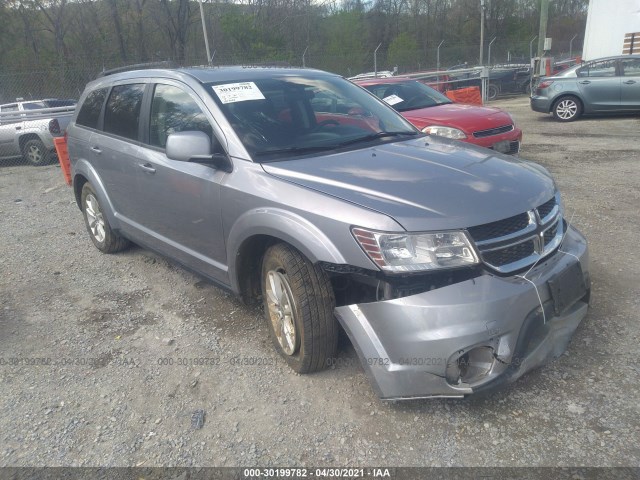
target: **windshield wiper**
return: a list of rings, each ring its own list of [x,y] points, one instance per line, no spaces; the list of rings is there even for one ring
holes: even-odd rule
[[[302,154],[315,152],[332,150],[353,144],[373,140],[378,138],[404,136],[411,136],[418,135],[420,132],[408,131],[393,131],[389,132],[380,132],[360,137],[337,144],[310,146],[293,146],[281,148],[277,148],[260,150],[254,153],[255,156],[260,156],[280,154]]]
[[[338,145],[345,146],[368,141],[374,140],[380,138],[388,137],[407,136],[413,136],[418,135],[419,132],[411,131],[392,131],[386,132],[378,132],[373,134],[367,135],[350,140],[343,142]]]
[[[300,154],[309,153],[319,151],[323,151],[335,149],[337,147],[334,145],[330,145],[326,146],[293,146],[289,147],[279,148],[260,150],[253,154],[257,156],[262,156],[266,155],[287,153]]]

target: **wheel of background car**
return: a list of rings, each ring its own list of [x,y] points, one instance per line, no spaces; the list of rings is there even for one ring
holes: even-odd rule
[[[337,346],[338,332],[338,325],[333,313],[335,301],[329,278],[325,271],[313,264],[294,248],[284,243],[280,243],[270,247],[263,257],[261,278],[264,308],[271,336],[278,351],[292,369],[299,373],[309,373],[323,369],[335,354]]]
[[[123,250],[129,246],[129,241],[116,233],[112,230],[105,215],[94,190],[89,183],[85,183],[82,190],[81,200],[81,204],[87,230],[94,245],[103,253],[114,253]]]
[[[565,96],[557,100],[552,109],[553,115],[556,120],[563,122],[568,122],[576,120],[582,113],[582,104],[576,97],[570,96]]]
[[[497,85],[493,84],[489,84],[487,88],[487,99],[492,100],[496,99],[499,93],[499,89]]]
[[[23,147],[23,156],[26,161],[35,166],[47,165],[50,161],[51,156],[49,151],[46,148],[42,141],[38,139],[33,139],[26,142]]]

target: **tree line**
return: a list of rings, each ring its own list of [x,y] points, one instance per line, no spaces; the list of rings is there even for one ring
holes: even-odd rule
[[[373,69],[373,52],[379,45],[378,66],[381,70],[397,67],[402,71],[435,67],[437,46],[443,41],[440,55],[442,67],[461,62],[478,62],[481,9],[479,0],[204,0],[205,19],[214,64],[280,62],[315,67],[349,75]],[[179,64],[207,64],[199,6],[196,0],[0,0],[0,65],[4,73],[52,68],[111,67],[149,61],[172,60]],[[507,58],[528,60],[529,42],[538,32],[540,0],[486,0],[485,19],[485,45],[496,36],[492,58],[503,63]],[[560,53],[566,53],[569,38],[579,34],[573,50],[579,50],[584,30],[588,0],[553,0],[550,7],[548,34]]]

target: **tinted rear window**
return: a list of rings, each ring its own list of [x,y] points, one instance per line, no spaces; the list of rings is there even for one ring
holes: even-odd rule
[[[100,89],[92,92],[87,96],[80,110],[75,123],[91,128],[97,128],[101,110],[106,96],[107,89]]]
[[[145,84],[131,84],[129,85],[120,85],[113,87],[106,105],[104,121],[104,131],[130,139],[138,139],[139,123],[139,119]]]

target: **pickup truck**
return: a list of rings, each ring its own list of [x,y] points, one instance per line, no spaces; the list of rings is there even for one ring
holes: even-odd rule
[[[44,99],[46,100],[19,101],[0,105],[0,159],[7,159],[23,157],[28,163],[36,166],[48,164],[55,156],[54,137],[62,136],[75,110],[76,101],[63,99]]]

